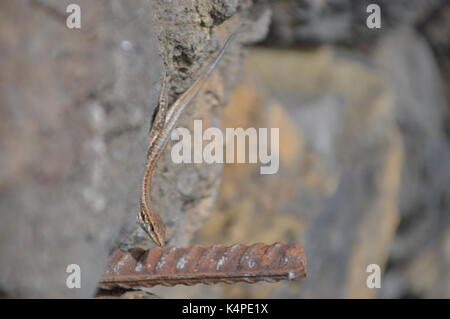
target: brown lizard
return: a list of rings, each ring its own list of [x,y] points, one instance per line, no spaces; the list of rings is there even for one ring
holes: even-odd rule
[[[149,133],[149,146],[147,154],[147,163],[142,184],[142,191],[140,205],[140,210],[137,217],[138,223],[153,241],[160,246],[165,245],[165,226],[161,217],[152,205],[150,196],[151,190],[151,182],[157,161],[163,152],[168,141],[171,133],[183,111],[196,96],[204,84],[206,80],[222,59],[226,50],[242,28],[242,24],[231,34],[217,55],[205,69],[201,71],[199,76],[189,88],[175,101],[171,107],[167,110],[167,74],[164,74],[163,82],[160,95],[158,108]]]

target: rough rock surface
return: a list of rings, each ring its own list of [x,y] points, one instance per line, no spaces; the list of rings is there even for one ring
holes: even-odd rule
[[[192,102],[180,118],[178,126],[186,128],[192,132],[194,120],[203,120],[203,131],[209,127],[221,127],[223,108],[227,100],[227,94],[239,74],[242,57],[241,43],[250,43],[261,39],[266,34],[268,27],[268,8],[253,5],[252,1],[244,1],[240,3],[233,1],[214,1],[210,2],[198,1],[154,1],[152,5],[154,26],[158,26],[156,33],[161,45],[161,55],[164,59],[164,64],[169,76],[169,101],[173,101],[192,84],[205,64],[210,62],[212,58],[221,47],[229,35],[242,23],[246,24],[245,30],[228,50],[227,54],[193,103]],[[154,180],[155,187],[153,193],[166,224],[168,245],[188,245],[194,234],[211,211],[220,184],[221,164],[213,165],[202,163],[196,163],[181,165],[173,162],[170,157],[172,142],[170,142],[158,165]],[[124,241],[122,247],[141,247],[146,248],[153,245],[139,229]]]
[[[1,129],[0,148],[2,152],[0,170],[1,209],[0,238],[0,288],[7,296],[22,297],[91,297],[96,290],[96,282],[102,272],[107,255],[124,223],[133,223],[140,176],[145,154],[146,134],[151,107],[155,104],[160,64],[157,40],[152,36],[153,29],[148,21],[149,1],[140,1],[132,5],[124,3],[113,5],[107,1],[78,1],[82,9],[82,28],[69,30],[66,26],[66,7],[71,1],[8,1],[0,3],[0,34],[1,50],[0,67]],[[81,268],[81,289],[68,289],[66,285],[66,269],[69,264],[78,264]],[[125,40],[135,46],[131,49],[123,45]]]

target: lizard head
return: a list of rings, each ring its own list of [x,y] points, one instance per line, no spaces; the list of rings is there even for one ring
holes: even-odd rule
[[[161,246],[165,246],[165,227],[163,222],[158,214],[151,214],[149,210],[145,206],[141,204],[140,212],[137,217],[137,221],[140,226],[145,232],[157,245]]]

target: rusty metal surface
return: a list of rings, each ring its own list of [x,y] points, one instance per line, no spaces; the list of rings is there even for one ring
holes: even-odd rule
[[[109,259],[106,271],[100,282],[100,288],[105,289],[143,287],[151,287],[156,285],[173,286],[179,284],[185,285],[245,282],[252,283],[260,281],[273,282],[283,280],[290,280],[306,276],[306,260],[303,247],[297,243],[293,244],[277,243],[270,245],[260,243],[249,246],[238,244],[228,247],[221,245],[216,245],[209,247],[195,246],[188,248],[173,247],[165,248],[158,247],[148,250],[136,249],[127,252],[119,249],[113,252]]]

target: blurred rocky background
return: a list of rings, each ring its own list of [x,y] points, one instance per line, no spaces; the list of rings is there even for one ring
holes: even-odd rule
[[[78,0],[84,15],[82,33],[65,28],[65,8],[70,1],[43,0],[29,1],[6,0],[0,3],[0,271],[0,294],[7,297],[94,297],[96,284],[105,266],[107,254],[115,247],[151,246],[134,224],[149,123],[157,99],[162,65],[169,71],[171,101],[188,87],[202,65],[239,23],[245,22],[245,30],[202,92],[180,121],[181,126],[191,128],[193,119],[201,119],[211,127],[278,127],[280,131],[280,171],[274,175],[259,175],[259,164],[192,164],[176,165],[170,161],[170,144],[157,167],[154,196],[168,227],[169,245],[301,241],[308,259],[308,278],[295,282],[202,286],[155,287],[147,292],[165,298],[255,297],[260,298],[417,298],[450,297],[450,4],[443,0],[395,0],[163,1]],[[77,262],[83,269],[82,289],[66,289],[66,265]],[[367,6],[372,3],[381,5],[381,29],[366,28]],[[381,289],[367,289],[367,265],[378,264],[382,270]]]

